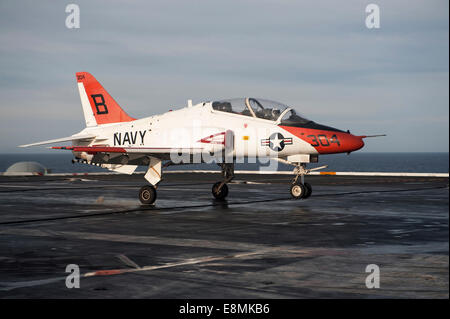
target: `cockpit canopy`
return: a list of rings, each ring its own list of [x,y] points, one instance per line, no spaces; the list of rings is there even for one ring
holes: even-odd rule
[[[295,110],[281,103],[264,99],[248,98],[238,98],[234,99],[230,99],[211,102],[214,110],[231,113],[263,119],[274,121],[278,121],[283,124],[284,122],[307,123],[311,121],[296,114]]]

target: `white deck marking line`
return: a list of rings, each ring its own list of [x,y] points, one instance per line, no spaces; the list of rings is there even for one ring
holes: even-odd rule
[[[234,242],[230,241],[219,241],[221,240],[207,241],[198,239],[174,238],[151,236],[122,235],[118,234],[96,233],[81,232],[61,231],[55,231],[10,227],[12,228],[1,229],[0,234],[18,235],[25,236],[50,237],[55,237],[60,236],[66,238],[73,238],[85,240],[94,240],[118,242],[142,244],[148,244],[174,246],[195,247],[230,250],[251,250],[267,248],[270,246],[259,244]]]
[[[36,280],[17,282],[0,282],[0,291],[9,291],[15,289],[43,285],[53,283],[59,281],[63,281],[67,278],[65,277],[57,277],[53,278],[50,278],[46,279]]]
[[[275,250],[278,248],[273,248],[269,249],[252,252],[242,253],[233,255],[217,256],[212,256],[188,259],[180,262],[168,263],[156,266],[147,266],[131,269],[123,269],[103,270],[85,273],[80,275],[81,278],[84,278],[96,276],[105,276],[144,271],[148,271],[169,268],[180,266],[198,264],[213,261],[234,258],[241,258],[253,255],[263,254],[271,250]],[[51,278],[36,280],[17,282],[0,282],[0,291],[8,291],[20,288],[38,286],[65,280],[67,277],[54,277],[56,278]]]
[[[187,265],[191,265],[213,261],[235,258],[240,258],[255,255],[260,255],[277,248],[272,248],[253,252],[241,253],[233,255],[217,256],[212,256],[197,258],[188,259],[184,261],[179,262],[167,263],[162,265],[154,266],[145,266],[140,268],[134,269],[121,269],[103,270],[85,273],[86,274],[81,275],[82,277],[103,276],[117,275],[120,274],[155,270]]]

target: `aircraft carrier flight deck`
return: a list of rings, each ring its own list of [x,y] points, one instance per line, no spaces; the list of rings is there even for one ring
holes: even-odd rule
[[[159,187],[155,206],[140,205],[137,192],[145,183],[143,176],[106,175],[0,177],[0,298],[449,298],[449,201],[448,178],[418,177],[380,177],[308,176],[307,180],[313,187],[312,197],[302,200],[293,200],[289,194],[290,176],[268,175],[238,175],[230,185],[227,201],[215,201],[210,193],[212,184],[220,180],[220,174],[166,174]],[[81,277],[79,288],[66,288],[67,265],[78,265]],[[371,272],[366,272],[368,265],[379,266],[379,287],[368,288],[366,281]]]

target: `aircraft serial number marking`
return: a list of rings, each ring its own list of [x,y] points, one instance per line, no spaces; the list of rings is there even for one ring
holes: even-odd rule
[[[320,145],[325,147],[329,146],[333,143],[336,143],[339,147],[340,145],[340,143],[338,138],[336,134],[332,135],[329,141],[327,137],[325,134],[320,134],[318,135],[309,135],[306,137],[310,137],[312,140],[311,146],[315,147],[320,146]]]

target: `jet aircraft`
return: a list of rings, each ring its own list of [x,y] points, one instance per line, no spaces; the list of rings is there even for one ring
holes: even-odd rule
[[[228,184],[234,177],[234,163],[240,159],[270,159],[294,166],[295,176],[291,182],[290,193],[294,199],[307,198],[312,194],[312,186],[304,180],[304,176],[313,170],[321,169],[327,166],[307,169],[305,164],[318,162],[319,155],[354,152],[364,146],[363,139],[370,136],[356,136],[347,131],[320,124],[306,118],[290,107],[281,103],[252,97],[201,102],[195,105],[189,100],[187,107],[140,119],[136,119],[128,115],[93,76],[87,72],[77,72],[76,76],[86,128],[75,134],[68,137],[19,146],[23,147],[66,142],[73,142],[71,146],[54,146],[53,149],[68,150],[72,152],[77,162],[100,166],[119,173],[132,174],[138,166],[146,166],[147,170],[144,176],[149,184],[142,187],[139,192],[139,198],[142,204],[152,204],[156,199],[156,189],[161,181],[163,168],[172,165],[196,163],[214,163],[220,166],[223,178],[212,186],[212,195],[219,200],[223,200],[228,194]]]

